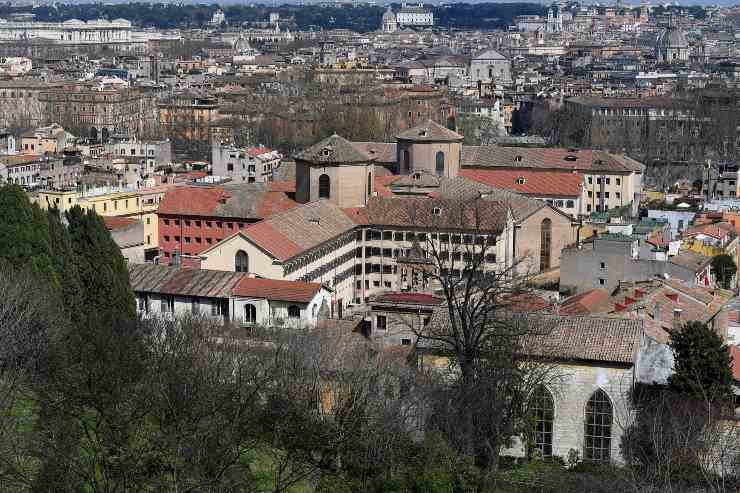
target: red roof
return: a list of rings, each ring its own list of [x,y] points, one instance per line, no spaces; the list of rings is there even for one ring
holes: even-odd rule
[[[583,177],[579,174],[571,172],[545,171],[539,171],[520,169],[490,168],[492,169],[460,169],[459,174],[464,177],[487,185],[496,188],[510,190],[527,195],[550,196],[581,197]]]
[[[273,193],[268,193],[264,194],[262,202],[259,204],[257,212],[257,217],[262,218],[266,218],[276,214],[282,212],[292,209],[298,206],[299,204],[291,199],[284,192],[277,192]]]
[[[247,153],[251,156],[252,156],[256,157],[262,154],[272,152],[272,149],[265,147],[258,147],[254,148],[248,148]]]
[[[321,288],[321,284],[257,278],[249,278],[247,277],[240,280],[236,286],[232,289],[232,295],[236,296],[260,298],[264,299],[303,303],[309,303]]]
[[[107,229],[110,231],[126,228],[139,222],[139,220],[134,218],[117,216],[102,216]]]
[[[740,347],[732,345],[730,347],[731,365],[734,379],[737,381],[740,381]]]
[[[397,180],[402,177],[396,175],[392,175],[378,176],[376,175],[374,179],[374,188],[378,196],[383,197],[391,197],[394,195],[389,187],[393,182]]]
[[[275,192],[286,192],[284,193],[292,192],[296,191],[295,181],[271,181],[267,182],[269,190]]]
[[[269,223],[262,221],[246,228],[243,233],[257,245],[261,248],[265,250],[279,260],[286,260],[303,251],[302,248],[278,231],[272,227]]]
[[[191,215],[210,216],[215,215],[217,206],[222,198],[227,198],[228,194],[220,187],[211,187],[185,186],[171,189],[167,191],[158,208],[158,213],[165,214],[176,214]]]
[[[396,293],[386,293],[378,296],[373,299],[372,302],[389,303],[409,304],[430,305],[440,305],[445,299],[430,294],[420,293],[414,293],[398,292]]]
[[[599,313],[610,304],[610,298],[609,293],[604,289],[598,288],[584,292],[569,298],[564,301],[559,309],[559,313],[565,315],[586,315]]]

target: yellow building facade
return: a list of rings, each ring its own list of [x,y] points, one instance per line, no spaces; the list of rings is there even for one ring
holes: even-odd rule
[[[102,216],[114,216],[129,217],[138,219],[144,224],[144,243],[146,249],[158,248],[158,223],[156,213],[160,202],[169,187],[155,187],[150,189],[130,190],[90,191],[86,193],[75,190],[47,190],[40,192],[35,200],[42,209],[55,207],[64,212],[75,206],[79,206],[84,210],[91,210]]]

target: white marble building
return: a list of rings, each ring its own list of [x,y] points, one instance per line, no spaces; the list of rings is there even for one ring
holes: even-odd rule
[[[29,39],[38,39],[52,41],[62,44],[98,44],[127,43],[131,42],[132,26],[130,21],[123,19],[117,19],[109,21],[103,19],[91,20],[86,22],[76,19],[71,19],[61,23],[39,22],[19,22],[0,20],[0,41],[15,41]]]

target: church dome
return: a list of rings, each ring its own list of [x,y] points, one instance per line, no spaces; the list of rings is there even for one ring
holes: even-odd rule
[[[239,37],[235,42],[233,47],[236,52],[241,52],[239,53],[250,51],[251,47],[247,39],[243,37]]]
[[[658,48],[688,48],[689,44],[683,32],[679,28],[671,27],[658,34],[657,43]]]
[[[392,11],[390,7],[388,7],[388,8],[384,13],[382,17],[382,22],[384,23],[391,22],[395,22],[395,15]]]

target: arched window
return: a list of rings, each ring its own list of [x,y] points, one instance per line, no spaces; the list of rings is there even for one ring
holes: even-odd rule
[[[529,408],[530,414],[534,420],[534,439],[532,445],[532,450],[538,450],[541,457],[552,457],[553,435],[554,409],[554,403],[552,395],[543,385],[539,385],[534,391],[531,398]]]
[[[436,164],[435,168],[437,176],[444,176],[445,170],[445,157],[443,152],[439,150],[436,154]]]
[[[245,304],[244,307],[244,324],[256,324],[256,307],[251,304]]]
[[[331,187],[329,175],[323,174],[319,177],[319,198],[323,198],[328,199],[330,198]]]
[[[402,173],[407,173],[410,169],[410,154],[408,150],[403,150],[402,157],[402,164],[403,166]]]
[[[597,462],[607,462],[610,460],[611,438],[611,430],[613,418],[612,404],[604,390],[598,389],[592,395],[586,404],[585,417],[584,446],[584,459]]]
[[[540,258],[540,271],[548,270],[551,266],[551,246],[552,226],[550,218],[545,218],[541,224]]]
[[[300,309],[297,305],[292,305],[288,307],[288,317],[291,318],[300,318]]]
[[[249,272],[249,259],[247,253],[241,250],[238,250],[235,256],[235,271],[238,272],[245,272],[243,273]]]
[[[368,200],[372,195],[372,173],[368,173],[367,180],[367,192]]]

